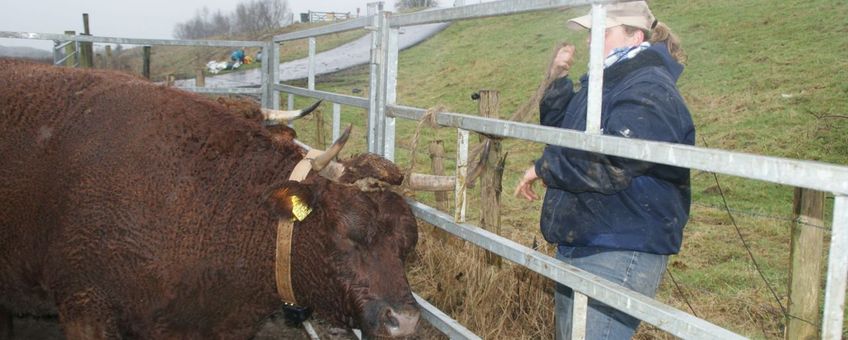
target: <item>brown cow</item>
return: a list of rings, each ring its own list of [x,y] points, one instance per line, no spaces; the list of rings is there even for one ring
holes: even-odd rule
[[[0,307],[6,314],[58,315],[67,339],[132,338],[247,338],[254,334],[264,318],[282,306],[275,285],[275,242],[277,221],[292,218],[290,195],[295,195],[313,211],[294,225],[291,273],[293,290],[300,304],[314,308],[319,315],[372,336],[404,336],[415,331],[420,314],[404,273],[404,261],[417,242],[416,221],[403,197],[376,184],[362,191],[363,183],[399,184],[402,177],[394,164],[373,155],[358,156],[342,163],[349,167],[334,182],[313,173],[301,183],[286,180],[305,153],[289,138],[274,138],[268,130],[230,105],[126,75],[105,71],[88,71],[0,60]]]

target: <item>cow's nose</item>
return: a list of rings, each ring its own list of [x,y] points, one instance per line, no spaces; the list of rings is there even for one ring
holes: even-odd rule
[[[383,324],[386,329],[388,334],[392,337],[399,337],[411,335],[415,333],[420,315],[419,310],[408,310],[400,312],[396,312],[392,307],[387,307],[382,314],[383,316]]]

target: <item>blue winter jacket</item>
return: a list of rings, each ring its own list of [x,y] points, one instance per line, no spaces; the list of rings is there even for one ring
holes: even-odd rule
[[[535,165],[535,170],[547,187],[542,210],[541,231],[548,242],[569,246],[589,246],[620,250],[633,250],[657,254],[673,254],[679,251],[682,239],[682,230],[688,219],[691,199],[688,169],[548,145]],[[684,68],[669,55],[665,44],[656,44],[631,59],[621,61],[605,69],[604,76],[601,127],[605,135],[693,145],[695,140],[695,131],[691,116],[675,84]],[[587,106],[588,78],[585,74],[581,79],[581,89],[575,93],[570,79],[560,78],[548,88],[540,104],[540,120],[543,125],[585,131]]]

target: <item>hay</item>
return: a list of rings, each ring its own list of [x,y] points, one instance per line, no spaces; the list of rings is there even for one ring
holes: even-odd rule
[[[480,249],[463,241],[440,241],[432,227],[422,225],[415,257],[409,269],[410,284],[420,296],[454,318],[466,327],[485,339],[547,339],[553,336],[553,282],[521,266],[505,261],[500,268],[486,264]],[[542,249],[543,252],[552,253],[552,249]]]

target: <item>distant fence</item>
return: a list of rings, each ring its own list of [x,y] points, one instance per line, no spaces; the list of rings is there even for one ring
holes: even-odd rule
[[[158,40],[132,39],[8,32],[0,32],[0,37],[107,43],[243,47],[262,47],[262,84],[260,89],[186,88],[191,91],[210,93],[256,93],[261,95],[263,108],[280,108],[280,93],[288,93],[288,106],[292,108],[294,95],[323,99],[334,103],[334,139],[338,134],[339,104],[368,109],[368,150],[393,160],[395,149],[395,122],[396,118],[419,120],[427,113],[426,109],[397,105],[398,37],[400,27],[580,6],[592,6],[595,27],[603,27],[607,5],[590,0],[504,0],[472,5],[404,14],[394,14],[382,10],[382,3],[369,3],[367,16],[331,25],[274,36],[271,42]],[[771,157],[692,146],[632,139],[623,139],[600,134],[601,82],[595,81],[589,89],[590,102],[586,132],[574,131],[450,112],[435,113],[435,121],[441,126],[457,128],[458,136],[456,179],[463,178],[467,159],[469,130],[487,135],[512,138],[664,164],[730,175],[833,193],[835,198],[821,338],[841,339],[846,281],[848,277],[848,167],[817,162]],[[413,200],[407,200],[417,217],[473,244],[572,288],[576,293],[576,304],[581,304],[585,312],[586,297],[597,300],[651,324],[675,336],[688,339],[737,339],[741,336],[709,322],[639,294],[464,221],[464,191],[456,190],[456,212],[453,216]],[[365,98],[315,90],[315,37],[357,29],[371,30],[370,97]],[[279,43],[305,38],[309,40],[309,75],[306,89],[279,83]],[[473,339],[480,338],[416,295],[426,320],[454,339]],[[590,72],[600,80],[603,71],[600,47],[594,43],[590,55]],[[585,313],[574,313],[576,328],[585,323]],[[597,41],[603,40],[603,30],[594,30],[591,39]],[[455,180],[457,188],[461,181]]]
[[[343,13],[339,12],[322,12],[310,11],[306,13],[301,13],[301,22],[328,22],[348,20],[353,18],[350,12]]]

